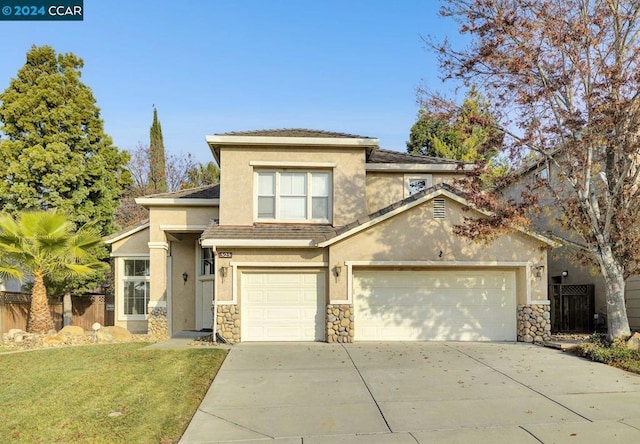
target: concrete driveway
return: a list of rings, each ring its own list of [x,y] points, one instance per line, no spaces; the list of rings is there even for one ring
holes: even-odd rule
[[[185,443],[235,442],[292,444],[327,443],[552,443],[640,443],[640,377],[543,347],[509,343],[361,343],[344,345],[315,343],[242,344],[234,346],[180,442]]]

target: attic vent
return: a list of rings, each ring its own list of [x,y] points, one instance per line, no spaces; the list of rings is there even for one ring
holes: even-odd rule
[[[433,218],[436,219],[444,219],[445,217],[445,199],[434,199],[433,204]]]

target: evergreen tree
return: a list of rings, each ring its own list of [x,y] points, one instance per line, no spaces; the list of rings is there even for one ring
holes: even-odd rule
[[[26,209],[48,209],[57,208],[79,226],[91,222],[104,235],[114,230],[113,215],[124,187],[130,183],[130,175],[125,169],[129,156],[113,145],[111,139],[104,131],[99,109],[90,88],[80,81],[83,61],[72,53],[58,54],[50,46],[34,47],[27,52],[25,64],[11,81],[9,87],[0,94],[0,130],[4,136],[0,140],[0,206],[4,211],[14,214]]]
[[[164,145],[161,126],[157,116],[157,110],[154,106],[153,122],[150,129],[149,162],[149,169],[148,186],[150,194],[167,192],[166,162]]]
[[[495,156],[502,143],[502,133],[496,129],[496,119],[490,111],[488,103],[476,89],[472,87],[461,106],[457,107],[437,96],[431,96],[420,111],[416,123],[411,127],[410,139],[407,143],[407,152],[412,153],[471,162],[488,160]]]

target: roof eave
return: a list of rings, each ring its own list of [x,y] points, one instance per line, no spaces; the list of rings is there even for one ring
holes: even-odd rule
[[[163,198],[142,197],[134,199],[136,203],[146,208],[154,206],[184,206],[191,207],[214,206],[219,206],[220,202],[220,198],[213,198],[209,199],[205,198]]]
[[[378,146],[379,140],[375,138],[335,137],[303,137],[269,136],[250,136],[228,135],[207,135],[206,140],[213,152],[216,147],[251,146],[258,146],[301,147],[299,146],[320,148],[323,147],[342,147],[349,148],[360,147],[365,148]]]

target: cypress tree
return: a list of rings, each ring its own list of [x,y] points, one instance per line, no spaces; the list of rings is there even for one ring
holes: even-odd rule
[[[154,106],[153,121],[150,130],[150,139],[149,152],[150,158],[148,184],[150,193],[162,193],[167,191],[166,166],[166,162],[164,146],[161,126],[157,114],[157,110]]]

